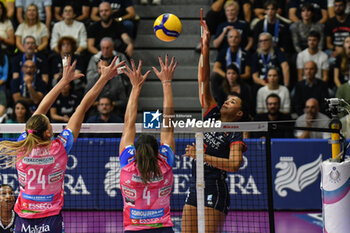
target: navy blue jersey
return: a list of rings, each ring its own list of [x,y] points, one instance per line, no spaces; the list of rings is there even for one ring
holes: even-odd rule
[[[230,149],[233,144],[239,143],[243,144],[243,152],[247,150],[247,148],[243,141],[242,132],[232,132],[228,133],[222,132],[204,132],[204,142],[203,140],[204,147],[204,152],[205,154],[221,158],[229,158]],[[204,171],[205,179],[225,179],[227,176],[226,171],[216,168],[209,164],[204,161]],[[207,112],[204,116],[204,120],[212,119],[219,120],[221,115],[218,107],[214,104]],[[192,160],[192,181],[195,181],[196,173],[196,160]]]
[[[241,48],[245,48],[245,47],[248,43],[248,37],[253,37],[252,32],[249,25],[246,21],[241,20],[237,20],[234,22],[224,22],[220,24],[219,25],[216,31],[215,39],[216,38],[220,36],[220,35],[223,31],[225,27],[229,26],[233,26],[236,30],[240,32],[241,38]],[[227,36],[227,34],[226,34],[224,39],[221,44],[219,48],[220,50],[228,47]]]
[[[234,53],[229,50],[229,53],[228,50],[229,48],[225,49],[223,49],[219,52],[217,56],[216,61],[220,63],[221,65],[222,70],[226,71],[227,66],[231,64],[232,63],[236,65],[239,69],[241,75],[245,73],[245,67],[247,66],[251,66],[251,57],[249,53],[242,49],[235,53]]]

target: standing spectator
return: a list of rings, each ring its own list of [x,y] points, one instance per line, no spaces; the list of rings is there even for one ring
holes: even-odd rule
[[[10,50],[11,47],[12,49],[15,44],[15,40],[14,31],[11,21],[8,18],[7,14],[7,10],[3,2],[0,2],[0,39],[1,49],[7,49],[7,52],[9,52],[12,54],[12,50],[11,53]]]
[[[299,117],[297,119],[295,125],[297,127],[318,128],[329,128],[329,121],[330,121],[329,117],[318,111],[320,110],[320,109],[318,100],[314,98],[311,98],[306,101],[305,106],[305,113]],[[302,139],[307,138],[321,138],[325,139],[330,138],[330,134],[328,133],[323,132],[307,131],[296,130],[294,134],[296,138]]]
[[[46,49],[48,45],[48,40],[49,34],[48,29],[44,24],[39,21],[38,8],[35,4],[30,4],[26,9],[25,16],[25,20],[21,22],[21,23],[18,27],[15,33],[16,39],[16,45],[18,49],[22,52],[24,52],[24,49],[22,45],[24,41],[24,38],[28,35],[30,35],[34,37],[37,45],[36,52],[40,52]]]
[[[72,5],[73,8],[75,13],[75,20],[82,22],[86,25],[89,23],[90,19],[90,15],[91,1],[89,0],[53,0],[54,13],[54,17],[55,21],[59,21],[63,20],[62,13],[63,8],[67,5]]]
[[[253,31],[254,35],[254,47],[256,47],[258,43],[260,33],[265,32],[271,33],[274,46],[279,47],[282,51],[287,52],[291,52],[290,49],[291,45],[290,36],[289,25],[286,24],[281,20],[277,18],[277,13],[278,7],[277,3],[273,0],[268,0],[270,1],[265,2],[264,6],[266,14],[266,17],[258,22],[255,26]]]
[[[322,50],[324,41],[324,25],[319,22],[314,22],[313,20],[314,10],[313,6],[309,3],[308,2],[304,4],[303,3],[301,10],[301,20],[292,24],[291,27],[291,31],[294,48],[296,50],[297,54],[308,47],[308,36],[311,31],[315,31],[319,33],[321,35],[320,40],[318,47],[319,50]]]
[[[320,79],[316,78],[317,69],[317,65],[314,61],[310,61],[305,64],[304,68],[304,72],[305,80],[299,81],[296,85],[293,91],[292,98],[292,104],[295,108],[295,110],[298,115],[302,115],[305,103],[309,98],[313,98],[317,99],[319,103],[324,103],[324,99],[328,97],[328,89],[326,83]],[[325,105],[323,104],[320,106],[321,112],[325,112]]]
[[[7,13],[7,15],[6,13],[8,19],[13,19],[15,12],[15,0],[3,0],[1,1],[4,5],[6,9]]]
[[[350,36],[350,18],[345,12],[345,7],[346,1],[344,0],[334,0],[335,17],[329,19],[325,25],[326,44],[328,51],[329,55],[333,58],[341,54],[344,39],[348,36]]]
[[[317,48],[319,48],[320,38],[321,38],[319,33],[315,31],[311,31],[309,35],[308,36],[308,48],[297,54],[298,81],[301,81],[303,78],[303,70],[304,66],[307,62],[311,60],[315,62],[318,68],[318,70],[316,74],[316,78],[318,78],[322,80],[327,83],[329,79],[329,74],[328,76],[329,68],[329,62],[327,54],[322,51],[321,51]]]
[[[63,10],[63,20],[54,24],[50,43],[51,50],[53,50],[58,53],[59,52],[57,43],[60,38],[64,36],[69,36],[73,37],[76,41],[77,43],[77,47],[75,51],[74,50],[74,54],[81,54],[87,47],[87,35],[86,31],[85,26],[84,24],[76,20],[74,20],[75,15],[73,6],[69,5],[66,5]]]
[[[26,123],[29,118],[31,117],[31,113],[28,105],[25,101],[21,100],[17,100],[19,101],[16,101],[13,108],[13,112],[10,117],[6,122],[7,123],[12,123],[10,124],[17,123]],[[21,135],[19,134],[3,134],[3,138],[16,138],[16,139]]]
[[[268,80],[267,85],[262,87],[258,90],[257,95],[256,102],[257,100],[256,112],[259,113],[265,113],[269,110],[268,109],[266,105],[266,98],[271,94],[277,94],[279,97],[279,103],[280,111],[284,113],[290,113],[290,96],[289,91],[285,86],[281,85],[279,85],[279,70],[276,68],[271,68],[268,72]]]
[[[9,64],[8,58],[4,51],[0,47],[0,119],[2,119],[3,115],[5,114],[7,103],[7,92],[6,83],[8,78],[8,74]],[[1,120],[0,121],[1,124]]]
[[[38,19],[38,21],[45,22],[45,24],[48,30],[50,29],[50,26],[52,18],[52,8],[51,10],[52,1],[50,0],[17,0],[15,1],[17,21],[22,24],[26,21],[25,16],[23,19],[24,14],[23,13],[23,9],[28,9],[29,6],[34,5],[36,6],[36,10]]]
[[[283,78],[283,82],[284,86],[289,87],[290,76],[289,71],[289,66],[284,55],[277,47],[273,47],[272,35],[266,32],[264,32],[259,35],[259,43],[257,51],[252,58],[252,74],[253,80],[256,84],[265,86],[267,83],[267,74],[269,69],[274,67],[278,67],[282,70]]]
[[[41,78],[47,85],[49,82],[49,76],[47,58],[43,55],[37,52],[35,38],[29,35],[24,38],[22,48],[23,46],[23,53],[20,53],[13,58],[12,63],[12,78],[15,79],[23,75],[22,71],[21,73],[21,68],[26,60],[31,60],[35,63],[37,71],[37,72],[36,76],[41,77]]]
[[[350,36],[349,36],[347,37],[346,37],[343,43],[343,49],[341,53],[336,59],[336,63],[334,69],[334,81],[335,85],[339,88],[342,84],[347,83],[350,79]]]
[[[328,17],[327,6],[327,0],[290,0],[289,11],[289,19],[293,21],[294,22],[298,22],[300,19],[300,11],[304,3],[308,2],[314,6],[315,10],[315,19],[321,23],[323,24],[327,21]]]
[[[15,221],[16,215],[14,211],[13,210],[14,205],[16,200],[13,188],[9,185],[5,184],[0,184],[0,209],[1,213],[0,218],[0,232],[9,233],[14,232],[15,228]]]
[[[112,10],[111,5],[107,2],[102,2],[99,6],[99,13],[101,20],[91,25],[88,30],[88,51],[93,54],[97,54],[100,48],[98,48],[101,40],[105,37],[110,37],[115,41],[115,45],[116,50],[125,53],[128,57],[132,57],[134,47],[131,39],[120,22],[116,22],[112,17]]]
[[[31,60],[26,60],[23,64],[22,68],[23,76],[21,76],[11,80],[11,90],[13,101],[15,102],[19,100],[23,100],[30,106],[32,113],[39,104],[46,93],[46,86],[45,82],[43,82],[41,78],[37,77],[36,72],[36,67],[35,63]]]
[[[248,23],[242,20],[238,19],[239,10],[239,6],[237,2],[231,1],[227,1],[224,6],[227,21],[220,24],[219,25],[216,31],[216,34],[213,43],[214,47],[219,49],[219,50],[228,48],[227,39],[227,34],[229,30],[234,29],[238,30],[241,34],[242,42],[241,46],[245,51],[249,51],[253,44],[253,39],[251,31]]]
[[[106,0],[105,2],[108,2],[110,4],[111,8],[113,14],[111,16],[113,20],[120,23],[125,27],[128,34],[131,38],[135,38],[136,37],[135,32],[135,24],[136,24],[135,20],[136,14],[135,9],[133,5],[133,1],[131,0]],[[93,0],[92,3],[93,8],[92,6],[91,17],[90,15],[91,20],[96,22],[102,20],[103,20],[99,7],[99,5],[103,2],[104,2],[103,0]]]

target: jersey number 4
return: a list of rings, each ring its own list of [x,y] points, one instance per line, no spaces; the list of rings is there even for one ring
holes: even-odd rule
[[[147,204],[149,207],[151,199],[150,191],[146,189],[148,188],[146,187],[145,186],[143,193],[143,199],[146,199],[147,200]]]

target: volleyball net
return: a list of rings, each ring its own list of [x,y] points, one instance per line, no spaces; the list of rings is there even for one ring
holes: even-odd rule
[[[121,193],[119,180],[120,178],[119,145],[123,124],[83,124],[79,137],[68,156],[68,161],[64,184],[65,200],[62,213],[64,220],[66,232],[123,232],[123,198]],[[230,201],[230,207],[221,232],[274,232],[274,228],[270,153],[267,141],[268,139],[249,139],[243,140],[249,149],[243,154],[243,160],[238,172],[232,173],[228,172],[225,180],[228,186]],[[191,182],[192,170],[192,159],[184,156],[186,146],[195,143],[198,147],[201,143],[203,132],[242,132],[266,134],[268,130],[267,122],[251,122],[247,123],[236,123],[222,124],[218,127],[212,124],[207,127],[175,127],[175,162],[173,167],[174,179],[171,200],[171,215],[175,232],[181,232],[182,213]],[[14,187],[18,196],[19,190],[16,169],[13,167],[5,170],[1,170],[0,183],[7,183]],[[2,136],[10,136],[17,137],[13,133],[22,131],[24,126],[20,124],[2,124],[0,130]],[[202,200],[198,199],[198,213],[204,213],[204,203],[209,203],[216,201],[215,197],[216,193],[203,193]],[[137,133],[136,138],[141,134],[151,134],[160,139],[160,129],[148,129],[146,124],[137,124]],[[198,222],[198,233],[203,229],[200,223],[210,224],[201,215],[192,217]],[[55,133],[59,133],[65,128],[65,124],[52,124]],[[204,155],[199,154],[200,148],[197,148],[197,161]],[[203,174],[203,167],[199,166],[196,171]],[[203,184],[196,184],[197,189],[204,188]],[[134,220],[146,223],[147,219]],[[39,208],[50,208],[44,204]],[[219,203],[212,203],[213,206]]]

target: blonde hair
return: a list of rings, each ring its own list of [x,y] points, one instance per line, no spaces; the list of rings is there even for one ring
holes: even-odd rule
[[[36,11],[36,20],[35,18],[37,28],[40,29],[41,26],[39,18],[39,13],[37,5],[36,5],[32,3],[33,4],[29,4],[26,9],[25,13],[24,22],[27,25],[29,25],[29,21],[27,15],[28,10],[30,7],[34,7]]]
[[[38,114],[31,117],[27,122],[25,128],[27,135],[25,139],[20,141],[4,141],[0,142],[0,161],[5,160],[6,162],[0,164],[1,166],[5,166],[6,169],[14,165],[25,157],[31,152],[34,147],[47,147],[51,145],[51,140],[46,140],[44,136],[45,131],[48,129],[48,125],[49,119],[43,114]]]
[[[230,6],[234,6],[238,11],[239,9],[239,4],[236,2],[232,0],[228,0],[224,5],[224,9],[226,10],[226,8]]]

